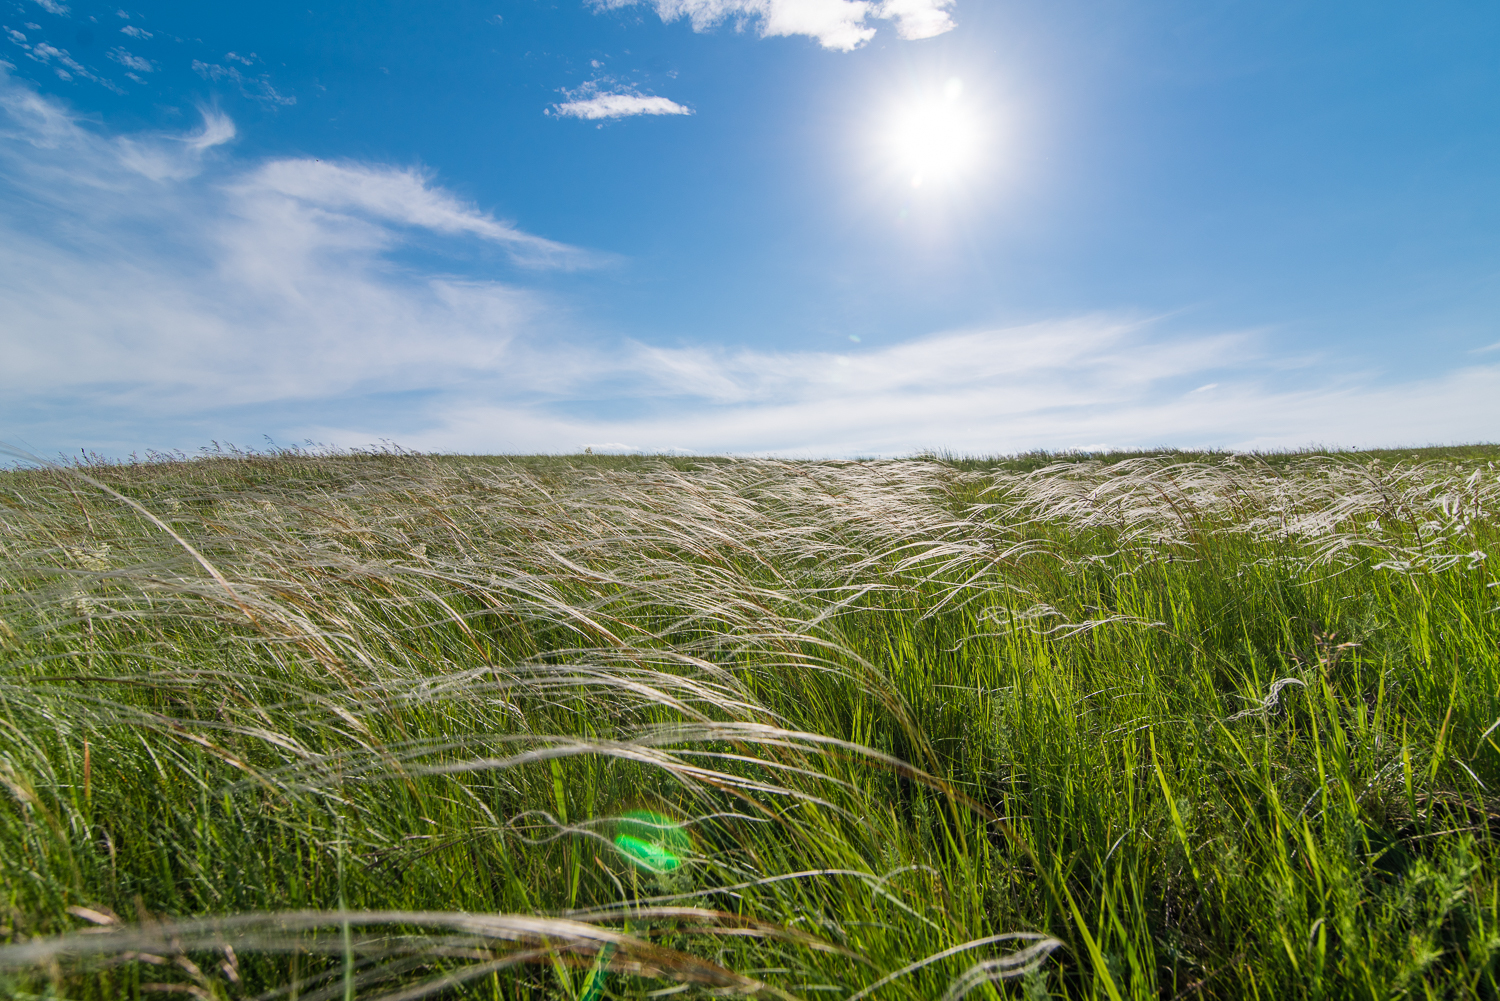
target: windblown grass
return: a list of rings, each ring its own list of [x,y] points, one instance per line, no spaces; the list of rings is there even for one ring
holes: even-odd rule
[[[608,966],[607,998],[742,993],[776,997],[1277,998],[1495,997],[1500,911],[1500,643],[1495,559],[1500,471],[1482,451],[1449,457],[1155,455],[1014,464],[927,460],[845,463],[705,460],[479,459],[290,453],[0,473],[0,937],[0,989],[22,996],[376,997],[577,998],[595,961]],[[677,870],[634,869],[612,844],[617,817],[642,808],[681,819],[693,847]]]

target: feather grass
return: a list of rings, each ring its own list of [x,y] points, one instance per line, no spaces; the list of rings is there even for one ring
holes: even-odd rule
[[[208,997],[573,997],[607,945],[612,995],[637,998],[669,989],[790,996],[1281,997],[1495,996],[1500,687],[1494,558],[1500,474],[1488,460],[1163,455],[1053,462],[1031,469],[927,459],[881,462],[498,459],[285,452],[0,473],[0,883],[0,975],[11,992],[105,997],[156,991]],[[613,848],[616,819],[643,808],[678,819],[692,846],[672,873],[643,871]]]

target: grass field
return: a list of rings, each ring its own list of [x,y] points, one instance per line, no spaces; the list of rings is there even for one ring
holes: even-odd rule
[[[785,998],[1447,998],[1500,997],[1500,448],[1261,456],[1158,454],[834,462],[622,457],[476,458],[282,453],[0,472],[0,992],[19,998],[520,998],[762,996]],[[632,863],[626,834],[677,858]]]

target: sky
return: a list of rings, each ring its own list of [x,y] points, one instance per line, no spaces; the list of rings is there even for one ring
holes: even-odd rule
[[[0,0],[0,440],[38,454],[192,452],[208,443],[370,445],[462,453],[624,451],[843,457],[1175,446],[1246,449],[1397,446],[1500,439],[1500,6],[1489,3],[1390,4],[1219,0],[499,0],[108,4],[69,0]]]

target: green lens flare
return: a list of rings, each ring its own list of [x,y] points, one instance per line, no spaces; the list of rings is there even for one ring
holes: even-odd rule
[[[624,857],[634,865],[651,872],[660,874],[674,871],[682,865],[682,856],[691,850],[691,838],[681,825],[668,818],[652,812],[642,810],[628,812],[619,818],[614,844]]]
[[[634,864],[653,872],[662,873],[673,871],[681,865],[680,859],[659,846],[628,835],[619,835],[614,840],[616,847]]]

